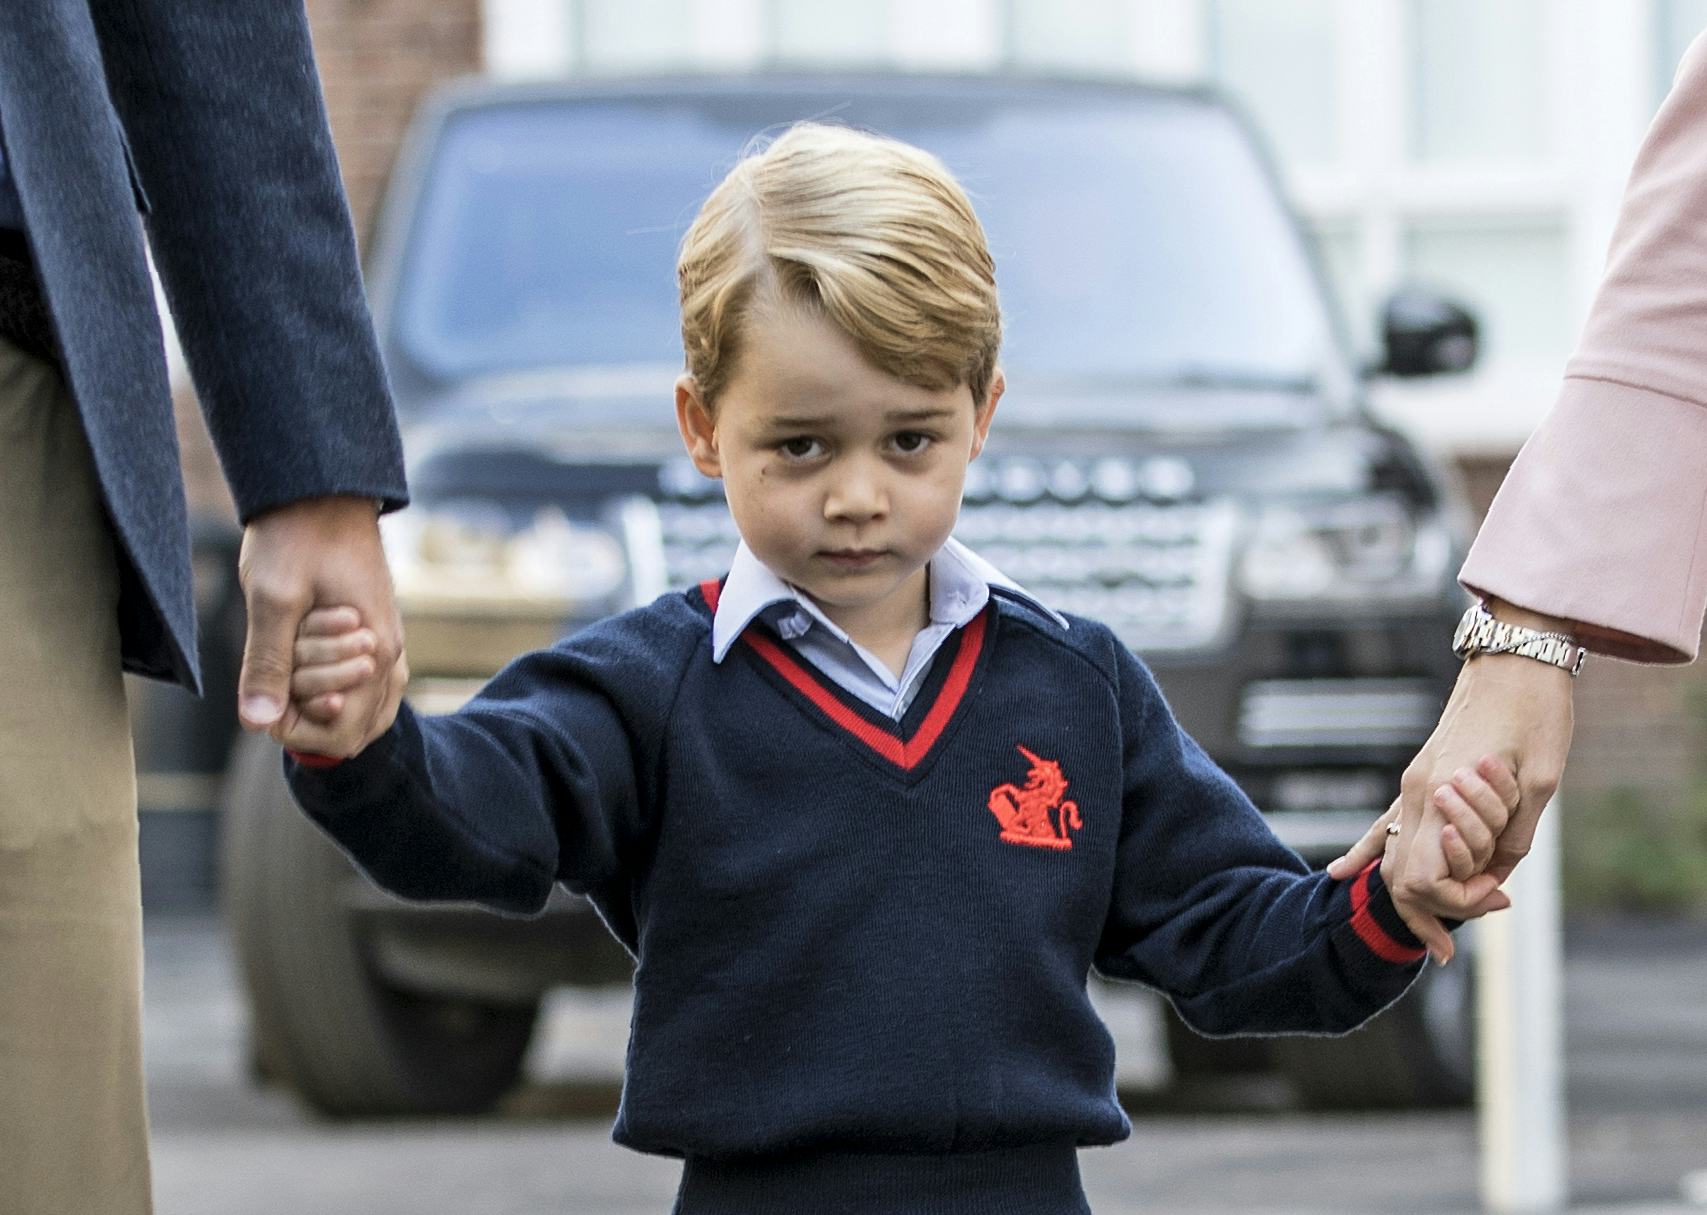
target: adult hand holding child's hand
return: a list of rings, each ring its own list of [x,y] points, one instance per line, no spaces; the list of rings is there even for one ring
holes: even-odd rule
[[[245,728],[265,731],[287,747],[341,758],[356,754],[391,725],[408,675],[402,660],[402,629],[380,540],[375,504],[364,498],[331,496],[290,503],[254,517],[245,530],[238,568],[248,611],[248,632],[239,684],[240,717]],[[372,678],[361,678],[334,689],[344,694],[336,710],[303,711],[295,702],[293,651],[305,617],[327,605],[348,605],[371,638]]]
[[[1486,871],[1519,800],[1519,784],[1511,767],[1495,755],[1484,756],[1473,768],[1460,768],[1428,798],[1435,827],[1432,847],[1412,845],[1408,853],[1402,849],[1406,829],[1402,796],[1375,822],[1353,848],[1327,866],[1331,877],[1348,879],[1378,857],[1381,861],[1381,874],[1399,913],[1438,964],[1446,964],[1455,951],[1441,914],[1468,920],[1510,906],[1510,898],[1498,888],[1506,875]],[[1421,879],[1407,877],[1401,866],[1407,859]]]
[[[383,692],[380,715],[370,723],[375,738],[393,724],[407,677],[407,659],[401,654],[388,670],[381,672],[375,654],[379,643],[372,629],[365,627],[359,612],[349,606],[316,609],[303,618],[292,653],[293,665],[288,708],[271,733],[292,752],[348,758],[322,749],[320,740],[344,725],[340,719],[354,695],[377,688]]]
[[[1529,851],[1540,816],[1560,780],[1573,735],[1572,672],[1521,654],[1484,652],[1472,654],[1466,661],[1435,730],[1405,771],[1393,840],[1367,835],[1329,870],[1337,875],[1353,872],[1376,857],[1383,856],[1383,876],[1413,931],[1439,959],[1451,955],[1451,944],[1441,917],[1464,919],[1495,909],[1484,904]],[[1483,782],[1492,783],[1511,813],[1488,839],[1472,830],[1467,852],[1443,833],[1463,799]],[[1499,620],[1545,633],[1571,634],[1573,623],[1489,599],[1490,609]]]

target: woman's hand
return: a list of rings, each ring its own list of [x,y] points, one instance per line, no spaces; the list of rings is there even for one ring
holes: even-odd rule
[[[1560,668],[1518,655],[1482,654],[1467,660],[1437,727],[1404,773],[1395,837],[1371,833],[1329,867],[1335,877],[1353,873],[1381,855],[1384,877],[1407,923],[1439,962],[1451,957],[1453,944],[1440,918],[1465,919],[1490,909],[1484,905],[1528,852],[1541,813],[1558,785],[1569,750],[1573,730],[1572,676]],[[1454,820],[1455,776],[1467,771],[1491,783],[1503,768],[1515,775],[1518,796],[1508,823],[1489,839],[1466,837],[1458,826],[1443,839],[1442,833]],[[1566,624],[1500,606],[1496,614],[1515,623],[1559,632]],[[1475,875],[1464,873],[1470,863],[1477,863]]]

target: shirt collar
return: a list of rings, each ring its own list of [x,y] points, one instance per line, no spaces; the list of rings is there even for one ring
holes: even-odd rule
[[[934,602],[936,587],[951,590],[957,586],[974,584],[983,590],[975,607],[954,623],[956,627],[967,622],[981,610],[988,599],[988,590],[998,588],[1012,596],[1024,600],[1065,630],[1069,628],[1068,620],[966,545],[951,536],[933,559],[932,570],[935,576],[932,581]],[[937,620],[936,605],[933,601],[932,616]]]
[[[778,624],[786,639],[798,637],[815,623],[850,645],[852,639],[811,600],[764,565],[743,541],[738,546],[717,602],[712,629],[713,661],[719,663],[753,620],[775,604],[786,604],[795,609]],[[992,587],[1026,600],[1065,629],[1068,621],[966,546],[951,536],[932,559],[929,582],[931,623],[957,628],[969,622],[987,605]]]
[[[726,579],[719,594],[712,627],[713,661],[720,663],[730,648],[754,618],[767,607],[777,602],[793,602],[803,597],[760,562],[743,540],[738,546]]]

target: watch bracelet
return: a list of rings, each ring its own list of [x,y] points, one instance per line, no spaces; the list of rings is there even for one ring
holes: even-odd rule
[[[1564,670],[1574,678],[1581,671],[1587,651],[1579,643],[1560,633],[1544,631],[1520,640],[1509,640],[1501,645],[1491,642],[1477,652],[1484,654],[1512,654],[1544,662]],[[1573,665],[1568,666],[1556,660],[1569,654],[1574,649],[1578,655]]]

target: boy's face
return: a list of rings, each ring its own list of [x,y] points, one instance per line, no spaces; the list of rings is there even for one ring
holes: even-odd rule
[[[967,386],[930,390],[897,380],[867,362],[850,339],[830,322],[798,307],[756,308],[748,323],[744,351],[713,412],[707,409],[691,376],[683,376],[675,388],[678,419],[689,453],[702,474],[723,478],[728,503],[742,537],[761,562],[809,595],[845,629],[916,614],[924,600],[925,566],[951,533],[957,517],[967,465],[981,451],[1003,382],[997,374],[988,399],[975,407]]]

